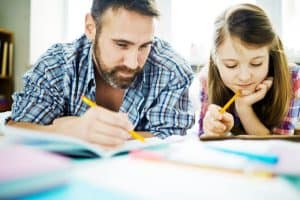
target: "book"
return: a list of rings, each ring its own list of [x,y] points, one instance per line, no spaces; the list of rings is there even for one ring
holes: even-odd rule
[[[2,65],[2,57],[3,55],[2,54],[3,42],[0,38],[0,76],[1,74],[2,68],[1,63]]]
[[[291,141],[300,142],[300,135],[269,135],[265,136],[249,135],[237,135],[235,136],[232,135],[228,136],[201,136],[198,138],[202,141],[206,141],[223,140],[230,140],[234,139],[245,140],[286,140]]]
[[[23,196],[39,192],[65,184],[70,180],[67,172],[71,170],[71,161],[64,157],[39,150],[19,145],[12,145],[5,143],[1,143],[0,148],[0,195],[0,199],[13,199],[23,197]]]
[[[3,78],[4,77],[7,75],[7,67],[8,51],[8,43],[6,40],[3,45],[3,50],[2,59],[1,74],[0,74]]]
[[[10,77],[14,76],[13,75],[13,44],[11,41],[9,44],[8,62],[7,70],[8,69],[7,75]]]
[[[11,143],[17,144],[21,144],[31,146],[40,149],[61,154],[67,156],[73,157],[94,158],[105,158],[126,153],[132,150],[140,149],[145,148],[149,148],[166,145],[170,143],[177,142],[185,138],[182,136],[175,135],[163,140],[157,137],[146,138],[145,142],[141,142],[136,140],[129,140],[122,146],[116,149],[112,150],[106,150],[102,148],[98,145],[97,146],[77,138],[54,133],[40,132],[28,129],[18,128],[13,127],[9,126],[3,126],[2,131],[6,140]]]

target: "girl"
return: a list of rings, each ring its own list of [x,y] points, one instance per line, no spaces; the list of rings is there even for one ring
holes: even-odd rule
[[[203,69],[200,74],[201,90],[201,108],[199,124],[199,134],[222,136],[229,133],[238,134],[240,133],[252,135],[266,135],[274,133],[279,134],[293,134],[296,122],[299,117],[300,105],[299,95],[300,79],[299,66],[288,67],[286,56],[280,39],[274,30],[265,12],[257,6],[249,4],[240,4],[227,9],[215,22],[214,43],[208,67]],[[223,115],[220,111],[221,108],[238,90],[240,94],[235,101]]]

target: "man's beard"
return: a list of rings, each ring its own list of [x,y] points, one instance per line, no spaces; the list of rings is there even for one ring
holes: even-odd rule
[[[96,65],[97,70],[99,74],[106,83],[115,88],[124,89],[128,88],[135,78],[142,70],[140,66],[133,70],[124,65],[122,65],[116,66],[110,69],[102,62],[100,55],[101,53],[99,49],[97,51],[98,43],[96,42],[93,47],[93,55]],[[125,73],[127,77],[121,77],[119,72],[124,73]],[[131,76],[127,76],[129,74],[131,74]]]

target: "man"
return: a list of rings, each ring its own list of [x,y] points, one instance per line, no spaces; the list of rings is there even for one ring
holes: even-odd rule
[[[193,75],[189,65],[178,55],[174,52],[168,44],[154,36],[154,21],[159,15],[152,0],[94,0],[92,5],[91,14],[87,14],[85,21],[85,35],[74,42],[69,44],[58,44],[51,47],[24,77],[25,82],[24,91],[14,94],[14,101],[12,109],[12,125],[16,126],[56,132],[76,137],[107,147],[114,147],[120,145],[130,137],[128,131],[133,129],[139,131],[150,131],[156,136],[163,138],[173,134],[184,134],[187,129],[191,127],[194,121],[194,117],[188,97],[188,88],[191,83]],[[96,102],[98,106],[90,108],[81,101],[82,94]]]

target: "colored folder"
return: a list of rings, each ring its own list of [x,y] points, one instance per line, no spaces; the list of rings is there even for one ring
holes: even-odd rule
[[[19,145],[15,145],[1,144],[0,149],[0,199],[12,199],[22,197],[34,193],[49,189],[67,183],[68,179],[68,173],[71,167],[71,162],[66,158],[61,156],[31,148]]]

